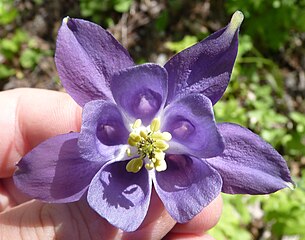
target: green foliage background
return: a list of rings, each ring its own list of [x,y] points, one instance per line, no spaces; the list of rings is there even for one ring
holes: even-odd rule
[[[305,0],[229,0],[224,2],[219,0],[225,20],[217,22],[223,26],[227,23],[231,14],[237,10],[241,10],[246,16],[240,32],[240,38],[239,51],[229,87],[224,97],[215,106],[215,114],[218,122],[234,122],[249,128],[274,146],[285,158],[289,166],[296,170],[291,173],[298,187],[294,190],[287,189],[268,196],[235,196],[223,195],[224,203],[223,215],[218,225],[209,233],[218,239],[232,239],[236,240],[259,239],[283,239],[288,236],[294,236],[298,239],[305,239],[305,172],[303,168],[305,164],[305,121],[304,92],[288,92],[286,81],[285,69],[294,72],[305,72],[302,66],[293,68],[279,59],[296,58],[305,53],[304,49],[305,21]],[[29,35],[22,27],[16,27],[0,40],[0,55],[2,59],[0,67],[0,81],[6,81],[13,76],[22,78],[24,70],[34,70],[42,56],[53,56],[53,51],[42,49],[34,37]],[[182,33],[174,23],[188,3],[182,0],[161,1],[165,6],[146,26],[165,42],[160,49],[168,57],[199,41],[213,31],[206,27],[201,31],[193,31],[191,27]],[[133,5],[142,1],[128,0],[110,0],[98,1],[79,0],[78,7],[78,17],[85,18],[107,27],[114,27],[123,15],[130,14]],[[0,0],[0,27],[7,26],[17,20],[23,13],[17,9],[13,0]],[[138,63],[145,62],[150,59],[146,53],[139,55],[136,47],[131,50]],[[33,4],[38,6],[44,4],[44,0],[35,0]],[[188,16],[182,15],[179,20],[187,21]],[[287,96],[294,103],[291,107],[287,102]],[[201,1],[188,1],[195,5]],[[296,48],[300,49],[301,53],[294,50]]]

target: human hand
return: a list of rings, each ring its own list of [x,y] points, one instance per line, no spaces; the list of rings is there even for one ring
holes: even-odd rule
[[[169,216],[157,195],[153,194],[147,216],[138,231],[127,233],[115,228],[93,211],[87,204],[85,198],[73,203],[63,204],[52,204],[30,199],[19,191],[14,185],[12,178],[15,168],[15,164],[29,151],[43,141],[56,135],[73,131],[80,131],[81,121],[81,109],[68,94],[53,91],[33,89],[16,89],[0,93],[0,179],[0,239],[99,239],[213,239],[205,233],[216,224],[221,214],[222,202],[220,195],[199,214],[189,222],[185,224],[178,224]]]

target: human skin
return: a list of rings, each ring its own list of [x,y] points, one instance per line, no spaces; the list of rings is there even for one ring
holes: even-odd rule
[[[15,164],[29,151],[43,141],[56,135],[80,130],[81,122],[81,109],[68,94],[54,91],[33,89],[17,89],[0,92],[0,239],[77,239],[83,240],[104,239],[151,239],[155,240],[162,239],[214,239],[205,233],[217,224],[221,214],[222,202],[220,195],[199,214],[186,224],[178,224],[170,217],[157,195],[153,192],[149,210],[145,220],[137,231],[129,233],[125,233],[111,225],[92,210],[87,204],[85,198],[77,202],[64,204],[51,204],[31,199],[20,192],[14,185],[12,176],[16,168]]]

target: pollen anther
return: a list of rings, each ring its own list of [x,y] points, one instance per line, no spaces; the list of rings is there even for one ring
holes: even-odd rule
[[[141,119],[137,119],[132,126],[133,129],[136,129],[140,127],[142,123]]]
[[[126,170],[129,172],[137,173],[142,168],[143,164],[143,160],[140,158],[137,158],[130,160],[126,166]]]
[[[167,166],[165,159],[165,151],[169,148],[169,144],[167,142],[171,140],[172,136],[169,132],[161,132],[160,129],[161,123],[159,118],[154,118],[149,126],[147,127],[142,126],[142,121],[138,118],[131,126],[132,130],[130,134],[129,133],[128,144],[136,151],[132,151],[129,147],[126,152],[127,156],[132,156],[131,152],[136,152],[137,157],[130,160],[126,166],[126,171],[135,173],[141,170],[144,162],[145,164],[145,168],[148,170],[156,169],[156,171],[162,171],[166,170]]]

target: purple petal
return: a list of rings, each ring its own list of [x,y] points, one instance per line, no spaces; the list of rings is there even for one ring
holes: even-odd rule
[[[97,99],[113,99],[109,88],[110,84],[110,80],[113,73],[121,69],[134,65],[132,60],[128,53],[114,37],[108,32],[96,24],[86,21],[78,19],[67,18],[64,19],[58,34],[56,48],[55,61],[60,78],[63,85],[69,94],[73,97],[76,102],[82,106],[87,102]]]
[[[156,191],[169,213],[177,222],[182,223],[189,221],[191,219],[220,194],[222,182],[220,175],[212,168],[203,161],[196,158],[184,155],[170,155],[166,157],[167,169],[161,172],[156,172],[154,182],[154,184]]]
[[[231,21],[228,26],[216,32],[197,44],[177,54],[166,63],[165,67],[168,71],[169,81],[168,103],[172,101],[176,96],[181,94],[184,95],[192,93],[202,93],[211,99],[212,103],[215,104],[222,96],[228,85],[236,56],[238,47],[238,35],[239,27],[243,19],[243,14],[237,10],[232,17]]]
[[[225,142],[225,149],[222,155],[211,159],[207,159],[208,163],[213,167],[221,174],[223,181],[223,192],[233,194],[245,193],[252,194],[264,194],[271,193],[288,186],[292,181],[285,161],[279,153],[270,145],[263,140],[257,135],[247,129],[235,124],[223,123],[218,125],[219,130],[224,138]]]
[[[198,157],[205,157],[205,158],[217,156],[223,152],[224,146],[222,138],[217,129],[214,118],[211,101],[208,98],[201,94],[192,94],[176,100],[166,107],[163,116],[163,120],[162,131],[167,131],[172,134],[172,138],[168,152],[175,153],[186,153],[194,155]]]
[[[82,125],[78,143],[81,156],[90,161],[104,162],[117,158],[124,151],[122,145],[127,144],[129,133],[127,129],[125,128],[123,118],[116,105],[113,103],[102,100],[96,100],[88,103],[84,106],[83,113]]]
[[[130,173],[126,171],[126,165],[129,161],[120,161],[105,165],[100,172],[96,174],[90,185],[87,198],[90,206],[100,215],[108,220],[113,225],[125,231],[133,231],[137,229],[143,221],[146,215],[149,206],[152,184],[148,174],[148,171],[144,168],[137,173]]]
[[[60,135],[49,139],[40,144],[23,157],[17,165],[18,167],[13,178],[16,185],[20,190],[34,198],[49,202],[58,203],[78,201],[87,189],[89,184],[96,173],[100,169],[101,164],[86,161],[80,157],[78,150],[77,143],[78,133],[70,133],[68,134]]]
[[[155,64],[144,64],[126,69],[125,69],[114,75],[111,85],[111,90],[114,98],[119,107],[124,111],[133,119],[130,120],[140,119],[147,126],[162,107],[163,108],[167,95],[167,71],[162,67]]]

